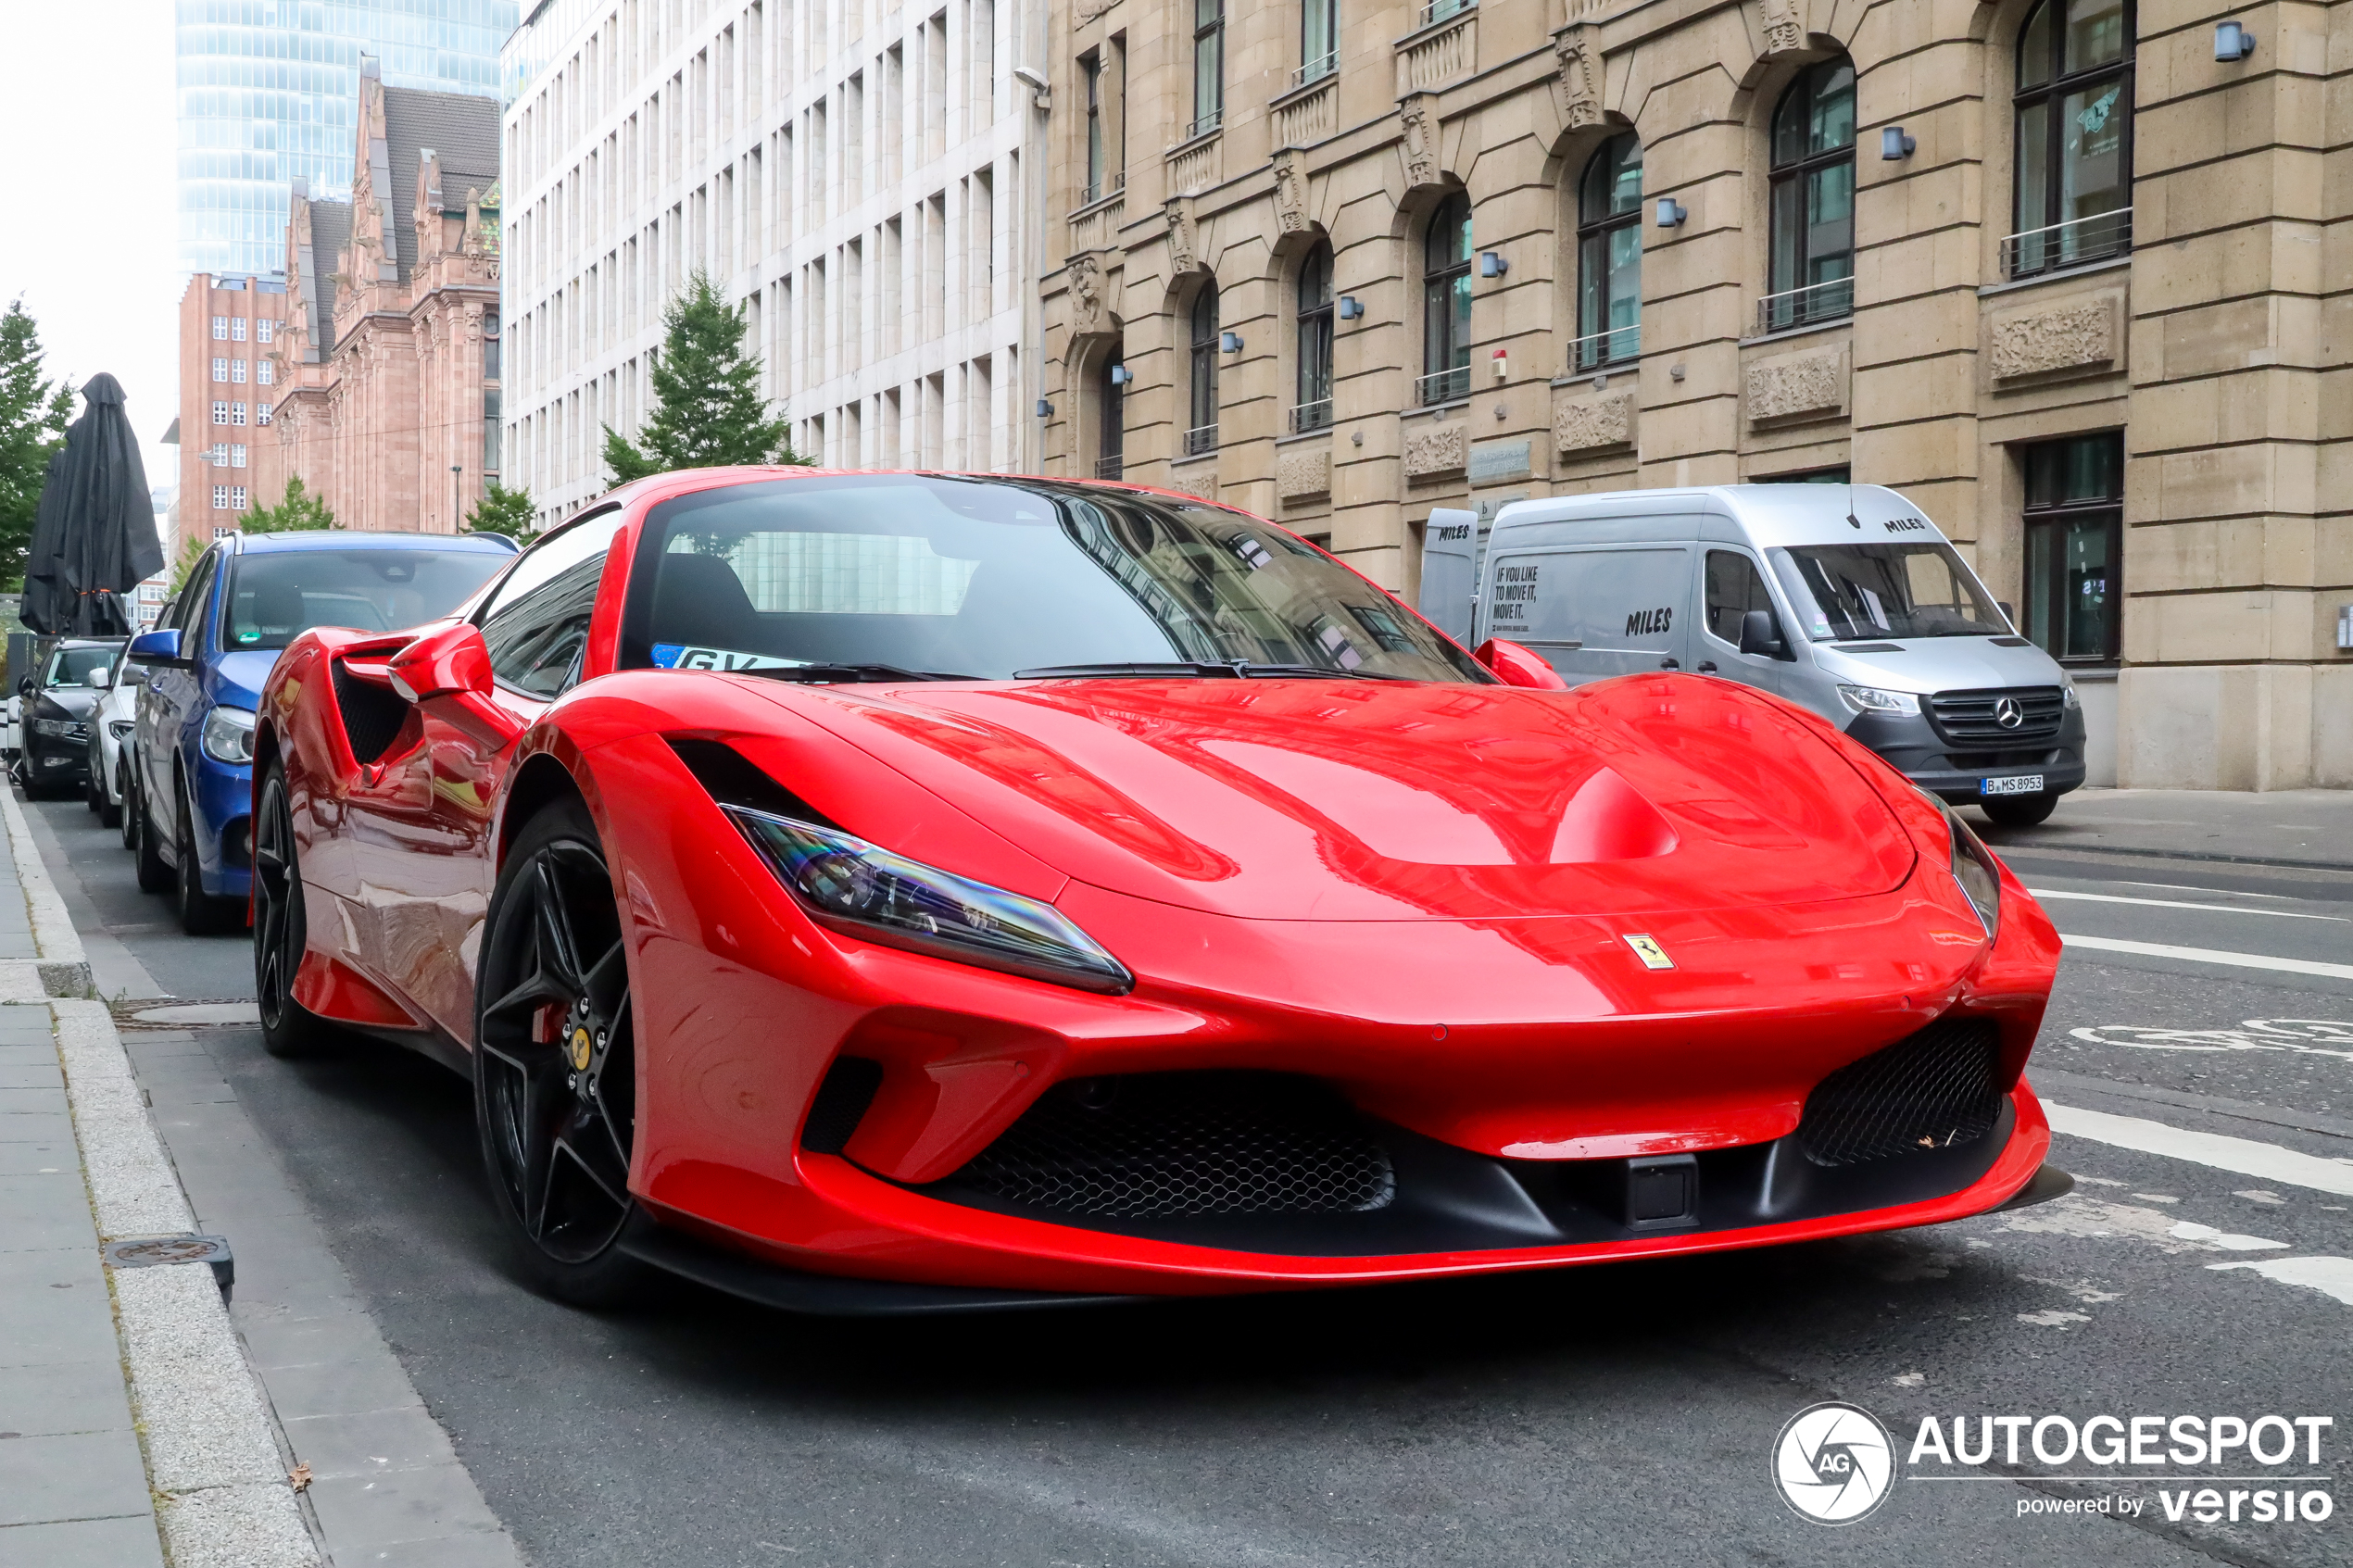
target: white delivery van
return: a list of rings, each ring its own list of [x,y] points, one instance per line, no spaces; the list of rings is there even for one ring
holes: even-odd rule
[[[1815,709],[1944,800],[1979,803],[1997,823],[2038,822],[2085,777],[2083,715],[2070,680],[2045,652],[2017,633],[2006,613],[1926,515],[1894,490],[1867,485],[1763,484],[1590,494],[1516,502],[1501,509],[1484,542],[1466,512],[1434,512],[1425,541],[1424,614],[1474,646],[1491,637],[1521,643],[1573,684],[1640,671],[1680,670],[1751,684]],[[1478,584],[1467,605],[1458,585]]]

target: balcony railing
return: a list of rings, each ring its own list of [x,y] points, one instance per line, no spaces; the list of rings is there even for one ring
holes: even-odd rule
[[[1098,458],[1094,465],[1094,477],[1099,480],[1116,481],[1124,478],[1124,455],[1114,454]]]
[[[1573,374],[1590,372],[1611,365],[1632,361],[1640,356],[1639,326],[1629,325],[1584,335],[1571,341],[1568,350],[1568,368]]]
[[[1417,378],[1415,383],[1415,401],[1416,407],[1430,407],[1467,398],[1470,385],[1470,368],[1466,366],[1432,372]]]
[[[1188,457],[1201,455],[1214,451],[1218,445],[1219,425],[1214,423],[1189,429],[1184,434],[1184,451]]]
[[[1338,68],[1338,53],[1336,49],[1303,63],[1291,75],[1291,85],[1294,89],[1303,87],[1335,73]]]
[[[2017,279],[2061,268],[2104,259],[2129,252],[2132,243],[2132,208],[2128,207],[2007,236],[2001,243],[2001,270],[2007,279]]]
[[[1216,131],[1222,126],[1222,107],[1189,122],[1183,140],[1189,142]]]
[[[1080,206],[1085,207],[1124,191],[1126,181],[1125,170],[1113,172],[1083,188]]]
[[[1829,280],[1762,297],[1757,303],[1757,330],[1760,334],[1838,320],[1853,315],[1853,279],[1848,277]]]
[[[1475,8],[1477,0],[1428,0],[1419,10],[1417,28],[1429,26]]]
[[[1293,406],[1290,411],[1289,423],[1291,433],[1305,433],[1327,428],[1332,424],[1332,400],[1327,397]]]

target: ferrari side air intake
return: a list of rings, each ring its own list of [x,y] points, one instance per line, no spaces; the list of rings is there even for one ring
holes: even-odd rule
[[[1971,1143],[1994,1130],[2004,1099],[1995,1079],[1999,1037],[1994,1022],[1983,1018],[1948,1017],[1829,1074],[1809,1094],[1796,1137],[1802,1150],[1815,1164],[1834,1168]]]

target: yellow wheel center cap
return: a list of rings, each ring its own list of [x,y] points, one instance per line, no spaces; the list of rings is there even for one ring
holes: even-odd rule
[[[585,1027],[576,1027],[569,1042],[569,1055],[573,1070],[577,1072],[585,1072],[589,1066],[593,1051],[593,1037]]]

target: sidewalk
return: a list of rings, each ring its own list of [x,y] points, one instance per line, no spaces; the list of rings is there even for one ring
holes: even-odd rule
[[[1980,827],[1987,842],[2001,847],[2048,849],[2108,856],[2133,855],[2353,872],[2353,791],[2307,790],[2261,793],[2233,792],[2084,789],[2062,797],[2051,819],[2033,828]]]

